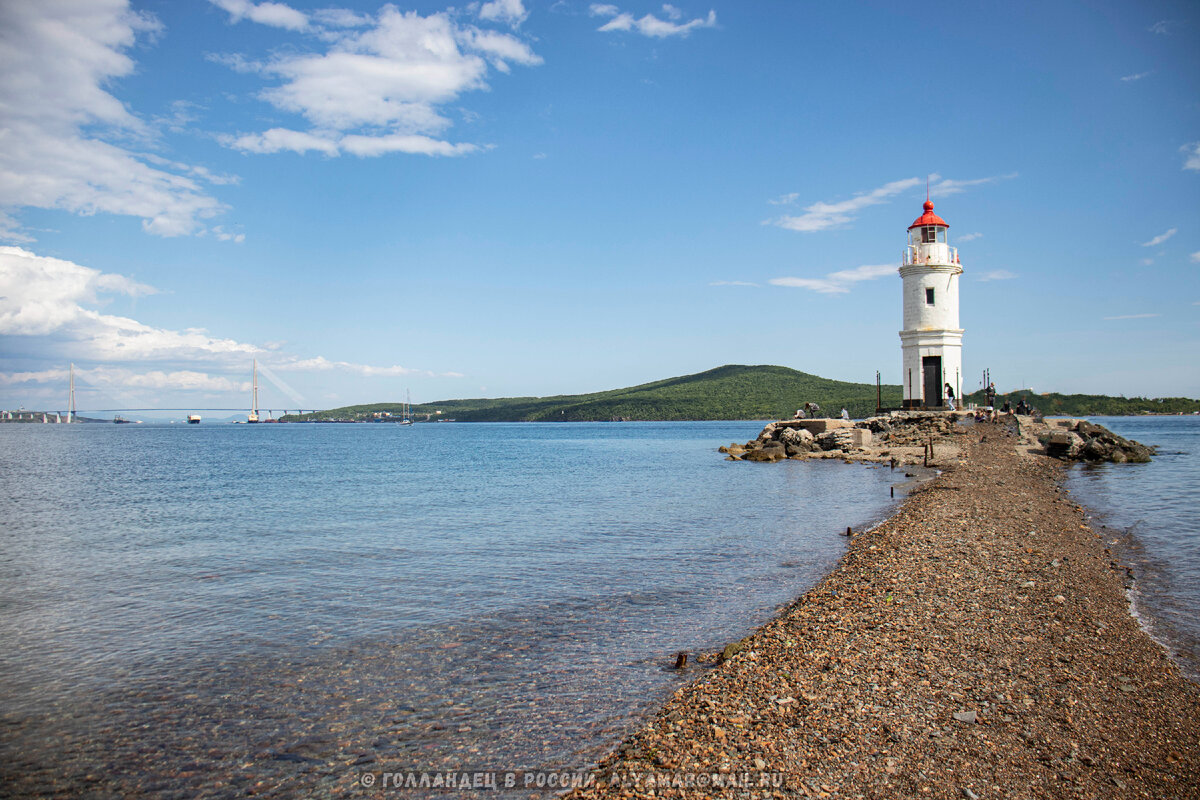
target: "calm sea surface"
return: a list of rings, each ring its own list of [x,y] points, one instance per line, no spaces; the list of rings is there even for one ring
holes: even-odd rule
[[[1190,678],[1200,681],[1200,416],[1092,418],[1117,434],[1160,448],[1152,463],[1083,465],[1072,468],[1068,485],[1076,499],[1094,513],[1108,545],[1134,568],[1136,583],[1131,593],[1137,614],[1149,631],[1171,651]]]
[[[843,553],[846,525],[864,526],[887,515],[893,472],[837,462],[727,463],[714,448],[756,436],[760,422],[729,423],[340,425],[0,425],[0,474],[4,487],[0,552],[0,774],[3,793],[73,796],[310,796],[351,789],[363,771],[390,769],[542,769],[583,766],[599,758],[675,688],[698,673],[667,670],[676,651],[713,650],[744,635],[826,573]]]

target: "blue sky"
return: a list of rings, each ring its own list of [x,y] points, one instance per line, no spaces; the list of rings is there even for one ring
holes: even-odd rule
[[[251,360],[264,365],[263,407],[320,408],[359,402],[590,392],[733,364],[778,364],[846,381],[900,381],[900,252],[928,185],[962,260],[961,315],[967,376],[989,368],[1000,389],[1200,397],[1200,15],[1193,3],[938,3],[678,2],[496,0],[464,4],[62,0],[0,6],[0,407],[64,407],[67,364],[76,363],[81,407],[237,407],[247,404]]]

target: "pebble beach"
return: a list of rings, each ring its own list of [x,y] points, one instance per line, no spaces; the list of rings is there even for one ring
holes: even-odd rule
[[[1062,487],[1064,464],[1037,453],[1008,423],[991,423],[955,430],[937,451],[940,476],[914,490],[892,518],[856,536],[837,569],[753,635],[686,668],[703,674],[674,694],[657,715],[598,765],[593,784],[575,792],[573,798],[608,797],[1083,798],[1200,798],[1200,686],[1189,681],[1132,616],[1126,590],[1129,573],[1089,526],[1083,510]]]

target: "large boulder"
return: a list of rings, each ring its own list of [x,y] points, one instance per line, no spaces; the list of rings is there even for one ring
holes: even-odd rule
[[[786,459],[788,455],[784,446],[777,442],[770,442],[768,445],[750,450],[745,453],[743,460],[758,462],[773,462]]]
[[[1138,442],[1121,437],[1104,427],[1084,420],[1070,420],[1066,426],[1060,422],[1038,437],[1046,448],[1047,454],[1063,460],[1083,460],[1095,462],[1105,461],[1119,463],[1131,462],[1142,463],[1150,461],[1155,450]]]
[[[808,430],[801,428],[786,428],[779,432],[779,441],[784,445],[786,453],[789,457],[802,455],[818,449],[814,437]]]

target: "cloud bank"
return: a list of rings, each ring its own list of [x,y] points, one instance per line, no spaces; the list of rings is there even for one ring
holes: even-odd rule
[[[375,17],[357,17],[342,19],[343,27],[315,27],[312,19],[296,31],[310,33],[318,52],[282,51],[260,62],[239,54],[216,55],[213,60],[245,73],[256,74],[274,83],[261,89],[256,96],[279,111],[298,115],[308,123],[305,129],[277,126],[263,131],[226,135],[220,140],[227,146],[247,153],[314,152],[330,157],[345,153],[367,158],[393,153],[456,157],[482,149],[473,143],[453,143],[442,138],[452,124],[441,109],[467,92],[488,90],[488,72],[510,73],[513,65],[532,67],[544,63],[526,42],[509,33],[461,24],[447,11],[424,16],[386,4]],[[479,7],[479,19],[518,25],[526,13],[521,2],[499,0]],[[221,7],[251,5],[242,0],[210,0]],[[242,18],[231,13],[232,22]]]
[[[157,289],[122,275],[106,273],[62,259],[40,256],[21,247],[0,247],[0,336],[6,337],[4,357],[46,363],[45,369],[0,373],[0,384],[66,382],[66,362],[86,363],[76,373],[95,384],[128,389],[166,389],[213,392],[242,390],[251,359],[259,359],[266,369],[299,372],[339,370],[367,377],[421,376],[434,377],[462,377],[459,373],[422,370],[397,365],[383,366],[329,360],[321,356],[304,358],[279,351],[277,344],[262,346],[215,336],[200,328],[175,330],[147,325],[127,317],[104,313],[97,308],[120,296],[137,298],[157,294]]]
[[[53,2],[0,2],[0,111],[0,236],[16,242],[34,241],[11,214],[23,207],[61,210],[78,214],[108,213],[138,217],[147,233],[168,237],[202,232],[203,221],[226,210],[201,184],[221,182],[201,168],[176,165],[130,148],[130,142],[152,143],[155,129],[129,110],[109,90],[113,83],[133,73],[135,65],[127,53],[139,40],[154,37],[162,28],[153,16],[131,10],[127,0],[57,0]]]

